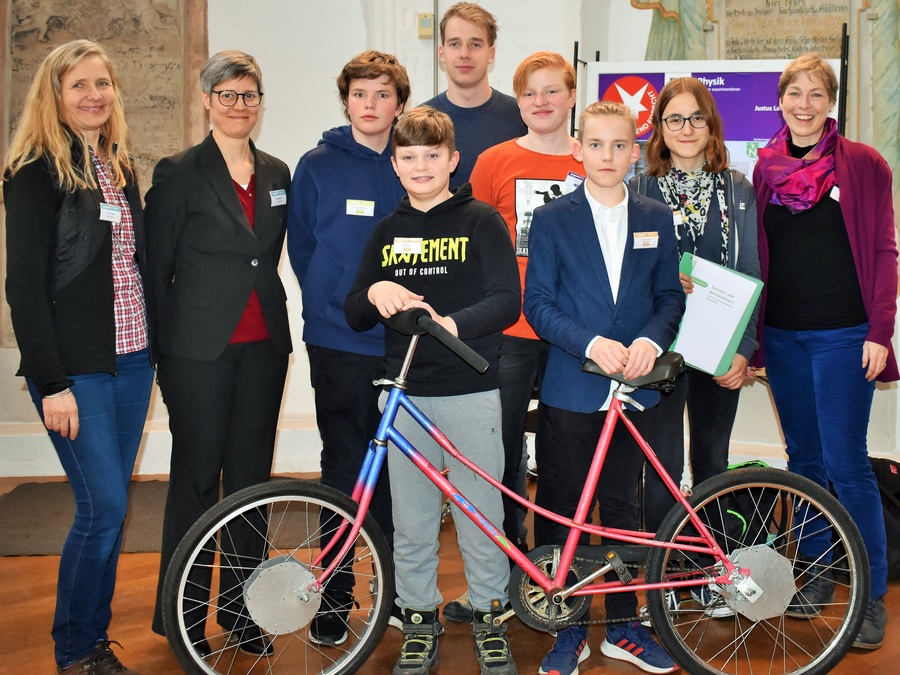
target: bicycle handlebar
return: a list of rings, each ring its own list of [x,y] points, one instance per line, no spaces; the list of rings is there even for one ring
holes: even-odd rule
[[[426,315],[421,317],[417,321],[418,326],[437,339],[475,370],[482,374],[488,370],[490,364],[484,358],[430,317]]]
[[[399,313],[389,318],[383,320],[385,324],[402,334],[409,335],[419,335],[426,333],[434,337],[479,373],[485,373],[489,367],[489,363],[480,355],[434,320],[425,308],[414,308]]]

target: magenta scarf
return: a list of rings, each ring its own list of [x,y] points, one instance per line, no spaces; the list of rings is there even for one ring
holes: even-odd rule
[[[838,137],[836,122],[833,118],[826,118],[822,137],[813,149],[803,158],[792,158],[789,149],[789,128],[786,124],[770,141],[765,148],[759,149],[759,161],[762,179],[773,191],[770,203],[783,205],[794,214],[808,209],[817,203],[836,183],[834,151]]]

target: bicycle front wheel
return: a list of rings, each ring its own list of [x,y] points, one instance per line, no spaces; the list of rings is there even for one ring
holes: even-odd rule
[[[847,512],[830,493],[801,476],[782,470],[749,468],[727,472],[702,483],[688,501],[734,565],[749,572],[749,582],[738,577],[722,587],[710,581],[722,570],[710,556],[684,553],[676,549],[654,548],[648,557],[647,574],[648,582],[672,584],[681,580],[710,579],[707,585],[670,591],[654,590],[647,593],[652,625],[669,654],[690,674],[737,674],[763,672],[772,675],[812,675],[828,673],[848,651],[861,626],[869,593],[869,564],[861,535]],[[684,508],[676,504],[660,526],[656,539],[669,542],[698,535]],[[833,581],[833,598],[826,592],[814,598],[799,591]]]
[[[386,628],[394,595],[393,567],[387,541],[371,516],[367,516],[351,549],[319,591],[315,582],[327,565],[320,559],[322,546],[336,536],[345,522],[344,537],[356,519],[357,503],[332,488],[301,480],[285,480],[249,487],[217,503],[189,530],[174,554],[164,583],[163,620],[170,647],[186,673],[236,675],[253,673],[307,675],[314,673],[351,673],[358,669],[378,644]]]

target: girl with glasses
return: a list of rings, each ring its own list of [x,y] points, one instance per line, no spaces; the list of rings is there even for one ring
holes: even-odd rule
[[[741,173],[729,168],[721,121],[711,92],[696,78],[674,78],[663,87],[653,117],[653,128],[646,150],[647,171],[631,179],[630,188],[663,202],[671,208],[680,254],[687,252],[756,278],[760,278],[756,224],[756,199],[751,185]],[[757,348],[756,333],[758,307],[751,317],[728,372],[717,377],[691,367],[677,380],[674,394],[662,397],[659,406],[650,412],[659,417],[649,440],[672,478],[679,483],[684,469],[684,409],[687,404],[690,430],[690,464],[694,485],[727,470],[729,442],[738,404],[740,388],[748,376],[748,362]],[[655,531],[674,502],[655,472],[648,473],[643,502],[644,523],[647,531]],[[692,293],[691,277],[681,273],[682,286],[686,293]]]

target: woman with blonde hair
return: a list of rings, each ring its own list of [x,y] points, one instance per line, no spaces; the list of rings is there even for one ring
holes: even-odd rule
[[[38,68],[12,141],[4,175],[7,245],[7,296],[21,357],[18,375],[22,375],[72,487],[76,504],[75,518],[60,558],[56,610],[52,629],[58,673],[136,673],[121,664],[111,650],[107,634],[131,476],[144,425],[153,377],[149,353],[149,306],[144,297],[145,246],[141,203],[133,163],[127,152],[127,127],[115,68],[101,45],[78,39],[54,49]]]

